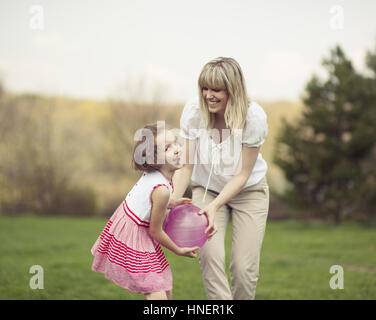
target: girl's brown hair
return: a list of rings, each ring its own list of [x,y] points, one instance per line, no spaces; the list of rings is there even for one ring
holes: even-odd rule
[[[157,170],[162,166],[161,162],[157,158],[158,154],[157,149],[157,143],[156,139],[159,134],[165,130],[165,126],[158,123],[154,123],[145,125],[142,129],[136,131],[135,136],[136,143],[133,150],[132,162],[132,166],[135,170],[140,171],[145,171],[149,172],[152,171]]]

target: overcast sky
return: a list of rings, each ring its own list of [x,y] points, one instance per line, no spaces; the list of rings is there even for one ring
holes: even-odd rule
[[[313,1],[304,0],[268,1],[234,0],[230,1],[132,0],[107,1],[83,0],[52,0],[44,1],[0,0],[0,74],[9,90],[70,95],[68,96],[101,99],[119,94],[119,88],[128,88],[128,94],[143,94],[138,88],[141,79],[145,79],[141,86],[145,92],[157,92],[162,100],[183,102],[196,93],[198,75],[204,64],[213,58],[220,56],[234,57],[240,64],[245,75],[250,96],[254,100],[299,99],[306,83],[314,72],[324,74],[320,65],[322,60],[336,44],[340,44],[357,68],[362,69],[365,51],[376,47],[376,0],[359,0]]]

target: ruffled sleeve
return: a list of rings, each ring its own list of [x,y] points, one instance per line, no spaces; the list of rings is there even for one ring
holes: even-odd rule
[[[242,144],[244,144],[249,147],[258,147],[263,144],[268,133],[267,117],[262,107],[255,102],[252,102],[249,107],[248,110],[246,122],[246,128],[243,134]]]
[[[197,138],[199,135],[199,131],[201,124],[202,117],[200,115],[199,101],[198,96],[194,98],[189,100],[184,107],[180,120],[180,135],[184,138],[192,140]]]

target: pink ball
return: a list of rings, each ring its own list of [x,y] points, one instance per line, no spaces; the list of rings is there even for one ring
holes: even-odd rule
[[[197,246],[201,248],[207,240],[207,234],[204,232],[208,225],[208,221],[205,214],[199,215],[197,214],[201,209],[191,204],[182,204],[175,207],[169,211],[163,225],[163,229],[170,238],[180,247],[193,247]]]

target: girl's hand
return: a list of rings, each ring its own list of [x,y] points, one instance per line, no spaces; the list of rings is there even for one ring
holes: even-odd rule
[[[190,248],[184,247],[185,248],[180,248],[179,252],[177,252],[178,255],[183,256],[194,258],[198,257],[197,256],[197,252],[196,251],[200,248],[198,247],[194,247]]]
[[[167,207],[169,209],[171,209],[178,205],[183,204],[190,204],[192,203],[192,199],[188,198],[183,198],[185,197],[181,198],[177,200],[175,200],[171,198],[169,203]]]
[[[214,224],[215,217],[217,209],[217,207],[211,203],[203,209],[198,212],[199,215],[204,214],[206,215],[209,223],[207,228],[205,231],[205,233],[209,232],[208,237],[209,240],[218,230]]]

